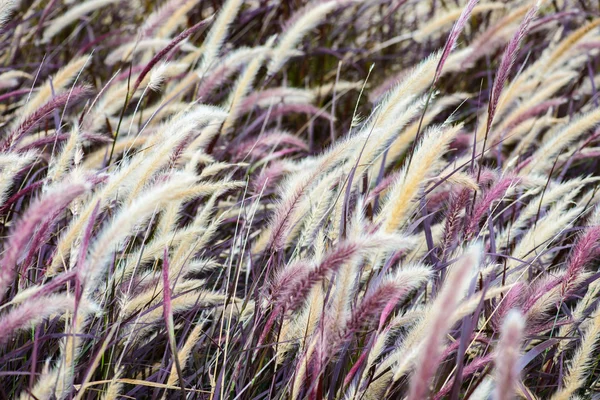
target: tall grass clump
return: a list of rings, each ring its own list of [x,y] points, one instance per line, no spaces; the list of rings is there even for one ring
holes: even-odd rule
[[[0,399],[347,399],[593,399],[600,396],[600,268],[600,36],[600,3],[574,0],[378,0],[134,0],[0,0]]]

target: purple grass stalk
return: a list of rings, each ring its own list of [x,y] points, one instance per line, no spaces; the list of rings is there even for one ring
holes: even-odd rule
[[[322,346],[321,352],[323,353],[322,358],[325,364],[338,353],[339,349],[345,345],[360,328],[371,326],[376,321],[379,327],[377,331],[381,331],[387,318],[394,308],[403,297],[414,288],[403,286],[393,280],[381,284],[370,293],[365,296],[358,307],[354,310],[343,328],[336,334],[326,334],[325,336],[329,338],[328,343]],[[349,382],[358,369],[368,353],[365,352],[361,357],[362,361],[358,361],[346,377],[344,382]]]
[[[572,161],[579,160],[592,160],[596,159],[600,157],[600,150],[592,150],[585,153],[586,154],[576,153],[572,154],[572,156],[566,161],[562,164],[560,164],[560,168],[564,170],[564,169],[569,167]]]
[[[536,3],[527,13],[521,24],[504,50],[496,78],[492,87],[492,92],[490,98],[490,105],[488,110],[488,114],[486,130],[489,132],[492,125],[502,90],[519,52],[519,48],[521,47],[521,43],[529,31],[529,26],[537,13],[539,5]]]
[[[514,35],[508,44],[504,52],[499,66],[497,75],[493,85],[490,100],[490,105],[488,110],[487,129],[489,131],[491,127],[501,93],[504,87],[506,81],[518,54],[519,49],[524,38],[528,34],[530,23],[536,15],[539,7],[537,2],[527,13]]]
[[[344,263],[348,261],[360,251],[360,246],[356,243],[349,241],[339,243],[337,247],[325,255],[320,263],[314,269],[306,271],[303,275],[296,278],[294,283],[286,285],[276,296],[279,300],[280,304],[290,310],[295,310],[302,305],[304,301],[316,283],[328,276],[336,272]],[[289,273],[296,274],[298,270],[294,269]]]
[[[221,84],[225,83],[230,76],[230,74],[234,73],[238,69],[224,63],[216,66],[212,70],[208,71],[203,77],[202,81],[200,83],[196,93],[196,101],[201,102],[205,102],[213,90]]]
[[[237,146],[234,152],[234,160],[240,161],[251,155],[259,159],[270,154],[273,148],[279,146],[288,145],[292,147],[291,151],[308,151],[308,147],[302,140],[291,134],[283,132],[272,131],[266,133],[258,138],[249,139]]]
[[[213,19],[211,18],[207,18],[182,32],[148,62],[136,80],[133,86],[131,93],[135,93],[141,83],[145,77],[156,64],[164,57],[176,46],[182,41],[190,36],[206,25]]]
[[[36,33],[41,39],[41,36],[43,24],[45,20],[48,16],[56,4],[58,0],[50,0],[46,5],[43,10],[42,14],[38,22],[36,29]]]
[[[559,176],[559,181],[563,181],[565,176],[574,160],[584,158],[592,158],[596,157],[596,151],[589,152],[586,154],[581,154],[581,150],[582,150],[591,143],[595,141],[600,135],[600,129],[597,128],[592,135],[588,136],[578,147],[572,151],[568,159],[559,165],[558,168],[562,171]]]
[[[277,319],[283,311],[283,307],[280,305],[276,305],[273,309],[269,315],[269,317],[266,322],[259,338],[256,347],[260,348],[265,341],[267,337],[274,325]]]
[[[350,339],[352,335],[363,327],[372,325],[376,320],[381,327],[393,309],[397,304],[408,292],[407,288],[399,286],[393,282],[384,282],[376,289],[362,300],[360,305],[352,312],[351,316],[339,338],[334,340],[329,347],[331,349],[338,347]]]
[[[192,141],[193,135],[189,134],[174,148],[172,153],[169,158],[169,162],[168,165],[170,170],[174,169],[178,161],[182,155],[187,145]],[[168,175],[165,176],[165,182],[169,179]]]
[[[344,386],[348,386],[362,367],[367,360],[369,355],[370,349],[370,344],[369,347],[364,350],[361,354],[358,359],[353,365],[350,370],[347,374],[344,379]]]
[[[594,226],[587,229],[584,233],[577,241],[571,255],[570,255],[566,271],[565,276],[561,283],[561,294],[563,299],[571,293],[575,289],[574,282],[582,272],[586,264],[590,262],[594,257],[598,255],[600,238],[600,227]]]
[[[495,171],[490,168],[484,168],[481,173],[479,177],[479,184],[483,186],[486,185],[490,185],[496,180],[498,175],[496,171]]]
[[[442,353],[441,360],[445,360],[453,353],[460,349],[460,341],[454,341],[447,346]],[[466,337],[469,341],[478,342],[486,346],[490,346],[490,340],[487,338],[472,332]]]
[[[494,400],[508,400],[513,399],[516,385],[519,378],[518,365],[521,342],[525,326],[525,321],[522,314],[517,310],[511,310],[506,317],[503,323],[500,338],[496,352],[495,358],[496,372],[496,384]]]
[[[357,254],[360,249],[356,243],[350,242],[343,242],[337,246],[334,250],[325,255],[319,265],[312,269],[304,262],[300,262],[288,268],[278,277],[277,281],[273,286],[271,298],[275,305],[267,321],[259,338],[258,347],[262,344],[271,330],[277,317],[284,311],[293,311],[297,309],[301,306],[312,289],[315,285],[329,275],[333,274],[346,262],[352,257]]]
[[[44,219],[38,226],[30,242],[29,250],[22,264],[22,269],[21,273],[24,273],[28,268],[35,254],[42,245],[47,242],[50,236],[53,225],[58,222],[57,219],[63,211],[62,209],[57,209],[59,210],[54,210],[51,214],[47,215]]]
[[[493,356],[494,355],[490,354],[485,356],[479,357],[475,359],[470,363],[464,367],[462,374],[462,378],[463,380],[474,374],[476,372],[490,364],[493,360]],[[453,376],[450,381],[439,390],[432,398],[434,400],[441,400],[451,392],[454,382],[455,378]]]
[[[31,142],[18,148],[18,152],[24,152],[46,146],[50,145],[54,145],[65,141],[69,138],[70,134],[68,133],[64,133],[62,134],[54,135],[41,138]],[[105,135],[89,133],[80,134],[82,138],[91,142],[98,143],[109,143],[113,140]]]
[[[511,17],[509,13],[507,16],[501,19],[492,26],[490,27],[478,37],[472,45],[474,49],[468,57],[462,62],[462,66],[465,68],[471,67],[475,62],[484,56],[489,53],[490,45],[493,49],[497,44],[498,48],[504,41],[500,33],[502,29],[506,28],[508,23],[506,19]]]
[[[472,215],[469,220],[465,232],[465,237],[469,239],[472,238],[483,216],[490,208],[493,202],[502,198],[511,187],[520,183],[521,179],[515,176],[510,175],[500,179],[495,185],[490,188],[474,207]]]
[[[11,148],[16,144],[37,124],[46,118],[52,115],[55,110],[66,105],[68,101],[74,104],[82,97],[89,93],[88,87],[83,86],[76,86],[69,91],[56,96],[45,104],[29,116],[13,131],[6,137],[0,146],[0,151],[6,151]]]
[[[540,3],[536,3],[527,13],[517,30],[504,51],[492,89],[489,103],[485,137],[483,145],[482,158],[485,153],[487,138],[491,128],[503,88],[515,61],[522,41],[529,31],[529,27],[531,22],[537,13]]]
[[[0,209],[0,214],[3,214],[10,209],[13,204],[21,198],[26,196],[36,190],[45,183],[43,181],[37,181],[30,184],[26,187],[20,190],[7,199]]]
[[[420,206],[423,210],[422,217],[426,219],[431,218],[431,213],[425,213],[425,207],[430,210],[436,210],[441,208],[450,201],[451,191],[447,191],[439,191],[432,193],[428,196],[422,195],[420,198]],[[430,230],[430,226],[428,229]],[[421,192],[424,193],[424,191]],[[428,224],[431,225],[431,223]]]
[[[286,172],[285,168],[285,164],[281,161],[275,160],[256,177],[252,184],[253,189],[256,194],[260,193],[275,184],[279,178],[283,176]]]
[[[20,96],[22,95],[31,93],[31,90],[29,89],[18,89],[13,91],[0,95],[0,101],[4,101],[11,97],[16,96]]]
[[[396,180],[399,175],[399,172],[393,172],[381,179],[381,180],[369,193],[369,197],[367,198],[367,202],[372,200],[386,190]]]
[[[435,73],[432,86],[434,86],[441,74],[445,62],[456,45],[458,37],[463,30],[474,8],[478,2],[478,0],[469,0],[458,19],[453,26],[450,32],[444,47],[438,64]]]
[[[533,106],[519,114],[517,116],[504,130],[504,134],[509,133],[513,129],[525,121],[532,118],[537,116],[551,108],[559,106],[565,103],[567,99],[561,98],[544,101],[534,106]]]
[[[447,316],[453,312],[461,294],[463,285],[468,281],[471,270],[478,266],[481,249],[479,245],[474,245],[458,260],[445,280],[444,285],[433,306],[430,326],[420,348],[420,352],[414,373],[410,381],[408,400],[420,400],[427,397],[431,380],[437,368],[441,356],[439,349],[445,335],[450,328]]]
[[[312,268],[311,264],[303,260],[302,260],[285,267],[285,269],[279,273],[270,288],[271,294],[271,299],[277,301],[281,301],[283,297],[282,293],[289,290],[290,286],[299,284],[308,274],[308,271]]]
[[[30,240],[31,235],[41,221],[43,221],[49,215],[65,207],[74,199],[85,192],[88,186],[83,184],[72,184],[63,187],[59,190],[50,193],[34,202],[29,208],[24,216],[15,226],[12,233],[5,246],[5,252],[0,263],[0,297],[5,294],[8,287],[14,278],[19,256],[22,250]]]
[[[404,296],[408,292],[404,289],[400,289],[402,290],[395,293],[395,295],[390,297],[385,305],[379,315],[378,327],[378,331],[382,330],[388,318],[391,314],[398,303]]]
[[[302,177],[302,179],[290,196],[286,196],[285,200],[279,204],[272,219],[271,225],[273,229],[270,236],[268,248],[272,253],[276,253],[280,251],[284,248],[286,238],[291,228],[291,223],[290,219],[296,209],[306,190],[317,176],[322,173],[322,169],[318,167],[305,176]]]
[[[454,198],[450,204],[449,210],[445,222],[444,231],[444,235],[441,246],[442,252],[440,258],[440,262],[445,262],[450,251],[457,238],[458,233],[462,224],[461,223],[463,219],[460,216],[461,210],[465,209],[468,203],[470,190],[468,189],[461,189],[459,193]]]
[[[76,278],[76,270],[73,269],[63,273],[55,277],[49,282],[41,286],[39,290],[31,294],[31,298],[33,299],[47,296],[65,284]]]
[[[453,26],[448,37],[443,49],[431,83],[425,105],[421,114],[415,138],[412,144],[407,163],[409,167],[412,163],[412,159],[417,145],[420,141],[423,121],[429,104],[433,96],[436,83],[442,72],[445,62],[456,45],[458,37],[464,28],[478,0],[469,0],[458,19]]]
[[[565,318],[565,319],[557,321],[553,319],[548,321],[544,323],[530,323],[528,320],[525,331],[525,336],[533,336],[540,335],[546,332],[553,331],[561,327],[574,324],[576,322],[571,318]],[[558,341],[564,339],[555,339]]]
[[[309,186],[311,179],[306,179],[294,192],[290,198],[289,198],[278,207],[273,218],[272,226],[275,226],[269,239],[271,250],[274,252],[280,251],[284,247],[286,238],[288,233],[291,228],[291,224],[290,220],[307,187]]]
[[[497,306],[497,311],[492,317],[492,323],[495,328],[500,329],[501,325],[501,322],[511,309],[514,309],[523,306],[523,298],[527,292],[527,285],[523,282],[518,282],[509,289],[504,295],[501,301]]]
[[[74,299],[61,295],[54,295],[56,296],[33,298],[28,300],[21,305],[11,310],[0,318],[0,345],[4,345],[14,333],[19,330],[28,328],[29,324],[37,322],[55,313],[60,313],[73,308]]]

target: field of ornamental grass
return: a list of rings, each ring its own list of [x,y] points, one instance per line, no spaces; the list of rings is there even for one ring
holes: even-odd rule
[[[581,0],[0,0],[0,399],[72,400],[95,399],[317,400],[452,399],[600,399],[600,1]]]

